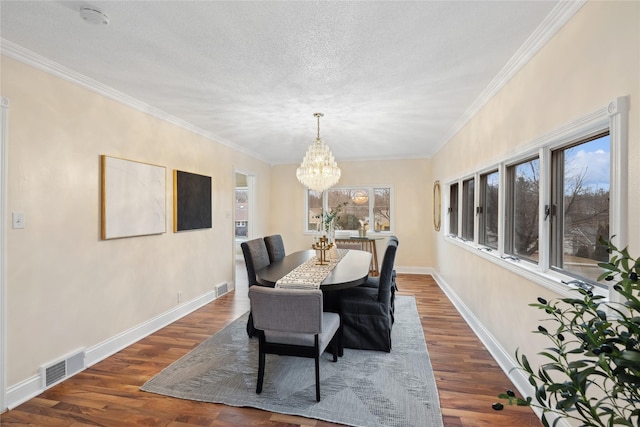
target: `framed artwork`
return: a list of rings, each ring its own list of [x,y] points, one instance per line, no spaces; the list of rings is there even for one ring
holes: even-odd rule
[[[174,232],[190,230],[212,228],[212,182],[211,177],[177,170],[174,170]]]
[[[155,165],[101,155],[101,236],[102,240],[145,235],[166,233],[166,168]]]

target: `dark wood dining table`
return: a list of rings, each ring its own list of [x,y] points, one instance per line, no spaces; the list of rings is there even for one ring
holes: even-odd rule
[[[350,288],[363,284],[368,277],[372,254],[370,252],[358,250],[349,250],[346,254],[327,276],[320,285],[320,289],[324,291],[332,291]],[[292,253],[284,257],[284,258],[256,271],[256,279],[259,284],[266,286],[273,287],[278,280],[311,258],[316,257],[316,251],[311,249]]]

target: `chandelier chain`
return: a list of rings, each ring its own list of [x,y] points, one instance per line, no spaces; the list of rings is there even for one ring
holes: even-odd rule
[[[320,117],[323,117],[323,113],[314,113],[314,115],[317,119],[317,139],[320,139]]]

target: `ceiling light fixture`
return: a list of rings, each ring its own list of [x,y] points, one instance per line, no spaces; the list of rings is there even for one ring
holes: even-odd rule
[[[94,6],[83,6],[80,10],[80,15],[82,19],[91,24],[95,24],[96,25],[100,24],[107,25],[109,24],[109,18],[101,9]]]
[[[361,205],[367,202],[368,202],[369,197],[368,192],[367,192],[363,190],[358,190],[360,191],[356,191],[352,196],[352,199],[356,204]]]
[[[296,172],[297,179],[308,188],[317,192],[321,192],[336,184],[341,176],[341,172],[328,146],[326,146],[320,137],[320,117],[324,117],[322,113],[313,113],[317,120],[317,136],[316,140],[308,149],[306,154]]]

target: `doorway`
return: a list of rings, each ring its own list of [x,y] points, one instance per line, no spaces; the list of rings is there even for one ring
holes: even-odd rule
[[[246,274],[246,268],[240,244],[253,238],[254,232],[255,204],[255,176],[249,173],[239,171],[235,171],[234,212],[234,218],[233,222],[234,232],[234,258],[235,262],[234,283],[236,294],[245,295],[248,288],[248,284]]]
[[[7,240],[6,236],[7,212],[7,166],[8,162],[7,155],[7,119],[9,103],[8,98],[0,97],[0,413],[2,413],[7,409],[6,394],[7,385],[6,370],[6,354],[7,344],[6,339],[7,329],[6,325],[7,321],[7,304],[6,300],[7,292]]]

